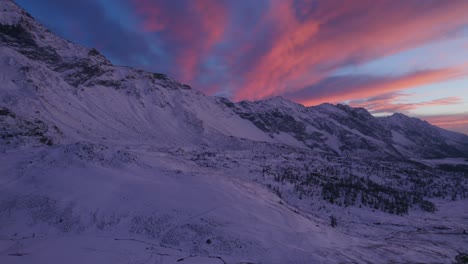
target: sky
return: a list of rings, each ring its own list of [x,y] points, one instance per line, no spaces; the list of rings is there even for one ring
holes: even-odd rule
[[[468,134],[468,0],[407,0],[403,1],[385,0],[210,0],[84,0],[74,1],[52,0],[15,0],[18,4],[56,34],[81,45],[96,48],[114,63],[166,74],[207,94],[226,97],[234,101],[266,99],[277,95],[308,106],[324,103],[344,103],[356,107],[364,107],[377,117],[398,112],[421,118],[441,127]]]

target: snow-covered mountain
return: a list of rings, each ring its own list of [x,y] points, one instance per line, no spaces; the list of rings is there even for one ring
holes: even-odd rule
[[[293,103],[280,97],[277,97],[269,100],[253,102],[241,102],[236,108],[236,112],[242,117],[251,121],[259,128],[274,138],[280,139],[286,134],[291,136],[311,149],[343,156],[349,156],[356,155],[374,157],[413,158],[417,157],[422,158],[468,157],[468,136],[461,134],[447,131],[415,118],[410,118],[402,114],[395,114],[389,117],[379,118],[374,117],[366,110],[362,108],[354,108],[344,105],[323,104],[318,106],[308,107]]]
[[[226,136],[261,141],[282,143],[338,155],[354,155],[433,158],[456,157],[468,157],[468,136],[444,131],[419,120],[398,114],[387,118],[375,118],[364,109],[354,109],[347,106],[326,104],[315,107],[307,107],[279,98],[256,102],[242,102],[236,105],[225,99],[208,97],[177,82],[163,74],[151,73],[113,65],[95,49],[84,48],[57,37],[39,24],[31,17],[8,1],[4,1],[3,5],[10,8],[3,8],[1,21],[2,82],[1,104],[5,109],[21,117],[43,121],[47,126],[52,142],[71,142],[85,139],[101,141],[104,136],[107,140],[119,141],[123,138],[133,138],[139,141],[146,140],[168,143],[215,143],[218,138]]]
[[[11,0],[0,0],[0,263],[290,263],[377,262],[451,262],[461,256],[468,243],[466,234],[468,212],[463,210],[468,188],[467,178],[468,136],[444,130],[421,120],[398,114],[377,119],[364,109],[328,104],[306,107],[278,97],[263,101],[234,103],[224,98],[207,96],[165,75],[114,65],[96,50],[82,47],[55,36]],[[330,225],[331,215],[338,223],[336,228]]]

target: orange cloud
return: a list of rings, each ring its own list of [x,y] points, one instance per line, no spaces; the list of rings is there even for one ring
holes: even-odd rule
[[[427,106],[443,106],[448,105],[459,104],[464,103],[462,99],[458,97],[449,97],[428,101],[413,103],[396,103],[396,101],[404,97],[408,97],[408,94],[393,93],[389,93],[369,98],[362,100],[358,100],[350,101],[349,105],[353,107],[361,107],[366,109],[372,113],[378,114],[383,113],[394,113],[396,112],[407,113],[412,110]]]
[[[278,1],[273,4],[260,27],[265,24],[276,24],[276,30],[271,46],[246,75],[244,84],[235,94],[235,99],[258,99],[299,90],[307,86],[318,83],[339,67],[348,64],[364,62],[376,58],[396,53],[444,37],[448,32],[468,23],[466,12],[468,8],[468,1],[421,2],[407,1],[403,3],[392,1],[360,1],[332,1],[319,2],[318,8],[303,20],[299,20],[293,1]],[[421,74],[396,85],[402,87],[411,87],[418,83],[425,83],[442,78],[450,72],[434,72],[430,75]],[[345,96],[339,96],[332,100],[343,100]],[[387,92],[393,89],[389,86],[385,88]],[[319,102],[316,100],[308,104]]]
[[[437,69],[414,72],[399,76],[387,77],[365,76],[341,76],[331,77],[305,89],[294,93],[290,93],[285,96],[291,99],[297,101],[307,106],[314,105],[324,102],[340,102],[348,100],[367,98],[403,90],[414,87],[440,82],[447,80],[465,77],[468,73],[464,65],[458,67],[441,69]]]
[[[434,125],[442,127],[449,130],[460,132],[466,134],[468,134],[468,113],[462,113],[460,114],[445,115],[427,116],[420,116],[419,118],[423,119]]]

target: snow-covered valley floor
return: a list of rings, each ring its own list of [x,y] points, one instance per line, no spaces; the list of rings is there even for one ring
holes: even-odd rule
[[[180,150],[169,154],[155,148],[131,146],[108,148],[85,144],[76,144],[68,146],[32,147],[6,150],[0,154],[0,211],[0,263],[314,263],[417,263],[454,263],[456,255],[467,250],[468,236],[463,232],[468,229],[468,214],[465,200],[454,201],[434,200],[439,210],[433,213],[413,209],[409,214],[400,216],[366,208],[336,206],[319,199],[304,199],[295,206],[293,197],[281,199],[261,183],[262,175],[257,172],[243,173],[242,164],[235,168],[226,168],[243,160],[219,163],[224,170],[211,166],[203,167],[188,159]],[[330,214],[338,218],[338,226],[334,228],[330,226]],[[244,176],[233,175],[236,170]]]

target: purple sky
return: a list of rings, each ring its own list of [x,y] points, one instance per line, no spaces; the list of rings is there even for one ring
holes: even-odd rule
[[[468,134],[468,0],[408,0],[404,1],[384,0],[375,1],[365,0],[190,0],[84,0],[77,1],[47,0],[36,1],[17,0],[19,4],[55,33],[77,43],[98,49],[115,63],[167,74],[207,94],[225,96],[235,101],[261,99],[279,95],[306,105],[315,105],[323,102],[342,103],[365,107],[376,115],[400,112],[424,118],[431,123]]]

